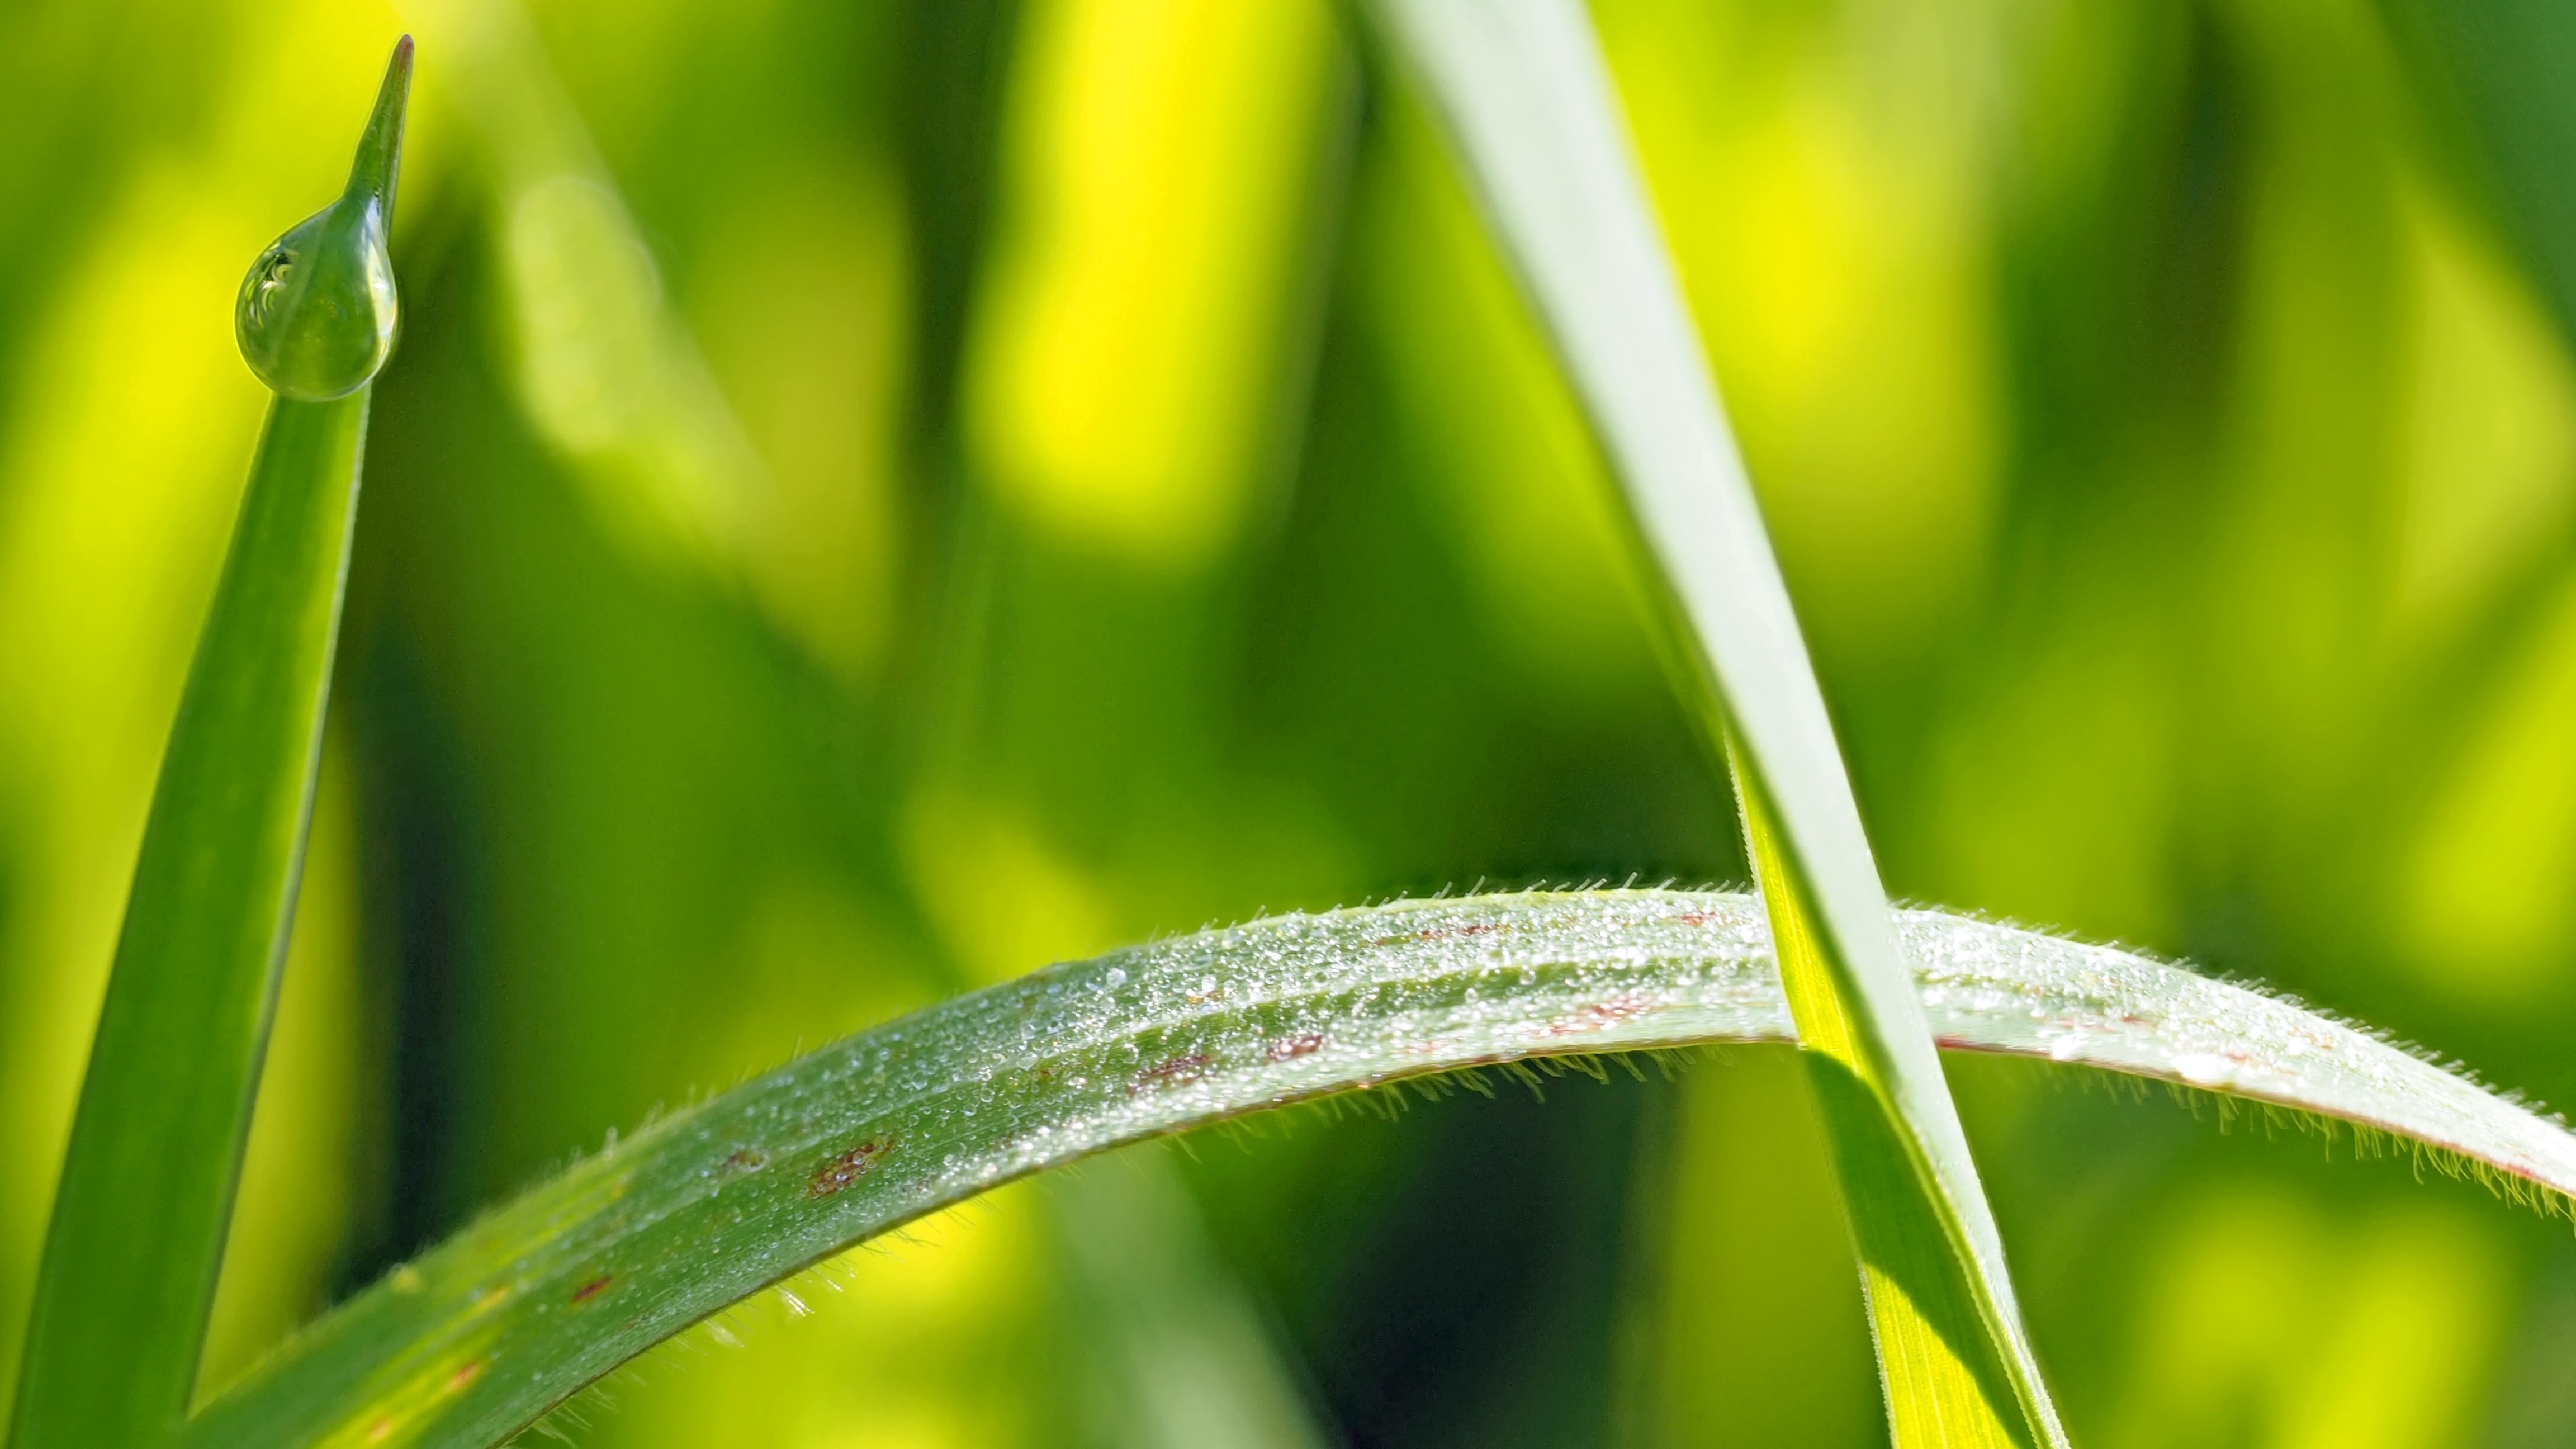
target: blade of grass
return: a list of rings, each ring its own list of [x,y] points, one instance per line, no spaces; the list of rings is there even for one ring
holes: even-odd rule
[[[1748,850],[1773,931],[1785,995],[1804,1050],[1801,1056],[1828,1129],[1858,1253],[1892,1440],[1898,1446],[2007,1446],[2022,1442],[2004,1416],[2016,1393],[1984,1332],[1974,1284],[1941,1236],[1943,1216],[1910,1152],[1892,1129],[1881,1067],[1861,1048],[1828,969],[1812,902],[1785,861],[1768,801],[1731,749],[1728,757],[1742,808]]]
[[[475,1449],[500,1442],[591,1381],[724,1306],[877,1234],[1016,1178],[1127,1143],[1358,1088],[1438,1090],[1434,1075],[1483,1066],[1524,1074],[1599,1052],[1796,1039],[1761,904],[1744,894],[1608,891],[1441,900],[1262,920],[1051,968],[858,1035],[652,1125],[534,1189],[335,1310],[200,1413],[180,1441],[190,1448],[378,1443]],[[2108,1068],[2310,1112],[2442,1149],[2435,1159],[2555,1201],[2576,1188],[2576,1138],[2528,1110],[2373,1037],[2282,1001],[2122,952],[1932,912],[1906,912],[1899,923],[1922,1007],[1946,1044]]]
[[[1775,931],[1798,948],[1783,954],[1803,1035],[1819,1045],[1818,1081],[1860,1250],[1898,1444],[2066,1442],[2019,1317],[2000,1242],[1927,1029],[1896,952],[1888,905],[1789,598],[1621,127],[1612,86],[1589,21],[1577,0],[1379,0],[1376,9],[1436,104],[1493,224],[1554,340],[1622,481],[1645,547],[1660,567],[1677,636],[1695,646],[1681,668],[1731,763]]]
[[[244,354],[281,395],[273,404],[167,749],[58,1191],[32,1314],[11,1437],[18,1449],[107,1449],[164,1442],[189,1408],[291,922],[315,786],[321,732],[344,583],[371,379],[391,346],[393,295],[383,247],[399,156],[412,53],[408,38],[397,47],[344,197],[265,252],[243,289]]]

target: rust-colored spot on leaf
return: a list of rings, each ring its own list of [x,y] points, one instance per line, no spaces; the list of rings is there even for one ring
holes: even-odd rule
[[[1624,993],[1602,1002],[1586,1005],[1577,1015],[1555,1019],[1541,1028],[1540,1035],[1555,1038],[1586,1034],[1648,1014],[1656,1008],[1657,1002],[1650,996],[1638,993]]]
[[[1311,1054],[1326,1044],[1326,1037],[1318,1033],[1308,1033],[1272,1042],[1266,1052],[1267,1060],[1273,1063],[1285,1062]]]
[[[893,1143],[889,1138],[878,1137],[869,1139],[828,1160],[813,1175],[808,1184],[808,1197],[814,1199],[828,1198],[846,1189],[865,1175],[893,1149]]]
[[[1455,926],[1423,928],[1408,935],[1390,935],[1372,939],[1369,944],[1373,947],[1390,948],[1413,942],[1427,943],[1486,934],[1503,930],[1502,922],[1471,922]]]
[[[1149,1086],[1183,1085],[1200,1080],[1212,1065],[1212,1059],[1207,1053],[1197,1052],[1171,1058],[1139,1073],[1135,1082],[1129,1088],[1130,1096]]]
[[[577,1288],[570,1298],[573,1305],[580,1305],[588,1302],[604,1293],[614,1281],[613,1273],[602,1272]]]
[[[1456,926],[1436,928],[1427,928],[1416,933],[1416,940],[1430,942],[1476,936],[1495,932],[1503,929],[1500,922],[1472,922]]]
[[[730,1177],[753,1171],[765,1166],[768,1160],[767,1152],[755,1147],[743,1147],[729,1154],[719,1165],[719,1175]]]
[[[1606,1001],[1592,1005],[1587,1010],[1604,1025],[1633,1019],[1646,1014],[1655,1008],[1656,1002],[1651,996],[1635,993],[1623,993]]]
[[[476,1359],[463,1364],[450,1375],[442,1389],[443,1395],[452,1396],[462,1392],[469,1387],[479,1378],[485,1367],[486,1360]]]
[[[396,1426],[394,1420],[389,1417],[377,1419],[369,1428],[366,1438],[367,1444],[377,1444],[386,1441],[392,1434]]]

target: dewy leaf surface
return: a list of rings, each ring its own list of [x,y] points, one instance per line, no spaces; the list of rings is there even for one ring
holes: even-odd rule
[[[1595,424],[1671,597],[1677,635],[1698,647],[1683,663],[1703,696],[1716,702],[1706,726],[1725,741],[1748,818],[1766,816],[1756,876],[1784,936],[1813,946],[1787,956],[1795,1006],[1840,1073],[1818,1078],[1866,1268],[1891,1417],[1901,1445],[2014,1442],[2007,1420],[2043,1444],[2065,1442],[2013,1297],[1999,1235],[1891,933],[1889,907],[1790,600],[1625,136],[1600,46],[1579,0],[1376,0],[1396,45],[1423,81]],[[1986,1361],[2005,1379],[2002,1395],[1961,1366]],[[1957,1300],[1965,1314],[1937,1314],[1935,1300]],[[1923,1363],[1889,1361],[1920,1349]]]
[[[190,1446],[425,1445],[472,1449],[499,1442],[596,1377],[731,1302],[860,1241],[1008,1181],[1118,1145],[1335,1093],[1488,1064],[1709,1043],[1794,1041],[1761,904],[1744,894],[1613,890],[1444,900],[1272,918],[1051,968],[853,1037],[651,1126],[506,1206],[333,1312],[199,1414],[180,1441]],[[2549,1121],[2397,1048],[2285,1002],[2137,956],[1989,923],[1915,910],[1896,919],[1925,1015],[1945,1044],[2108,1068],[2321,1113],[2434,1145],[2560,1194],[2576,1191],[2576,1139]]]

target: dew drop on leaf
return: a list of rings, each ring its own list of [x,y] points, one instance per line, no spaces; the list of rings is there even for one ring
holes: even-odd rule
[[[236,336],[245,359],[259,379],[283,397],[319,402],[347,395],[371,381],[392,352],[398,313],[397,295],[386,241],[413,52],[408,38],[398,47],[343,196],[290,230],[261,252],[244,279],[235,307]]]
[[[370,382],[391,352],[398,311],[381,206],[372,197],[351,195],[316,214],[268,246],[244,280],[236,311],[236,333],[245,359],[263,382],[283,396],[312,402],[343,396]]]

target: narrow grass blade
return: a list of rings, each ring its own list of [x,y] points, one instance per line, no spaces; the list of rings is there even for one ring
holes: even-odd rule
[[[1742,894],[1616,891],[1470,898],[1271,918],[1048,969],[851,1038],[644,1129],[506,1206],[341,1307],[200,1413],[181,1441],[188,1446],[410,1445],[476,1449],[499,1442],[596,1377],[731,1302],[879,1233],[1013,1179],[1127,1143],[1358,1088],[1439,1090],[1478,1066],[1525,1074],[1590,1054],[1796,1038],[1760,902]],[[1907,912],[1898,922],[1923,1009],[1945,1044],[2097,1066],[2248,1097],[2427,1143],[2505,1184],[2576,1192],[2576,1138],[2528,1110],[2381,1041],[2285,1002],[2125,953],[1933,912]]]
[[[1802,1029],[1835,1045],[1826,1096],[1851,1215],[1865,1255],[1893,1419],[1902,1443],[1983,1442],[1963,1422],[2053,1445],[2065,1442],[2018,1314],[1998,1236],[1927,1029],[1895,950],[1889,910],[1815,676],[1693,327],[1633,163],[1596,38],[1578,0],[1379,0],[1378,9],[1437,104],[1497,232],[1550,330],[1624,485],[1643,539],[1671,588],[1680,635],[1699,646],[1684,667],[1715,704],[1709,728],[1725,738],[1748,821],[1760,814],[1760,881],[1782,936],[1805,945],[1786,959]],[[1958,1284],[1974,1313],[1925,1319],[1932,1303],[1886,1290],[1938,1283]],[[1992,1381],[1953,1370],[1991,1357],[2012,1403],[1988,1402]],[[1919,1425],[1966,1437],[1906,1438]]]
[[[243,292],[242,338],[254,368],[278,390],[167,749],[55,1205],[33,1311],[11,1436],[18,1449],[111,1449],[164,1442],[188,1410],[291,922],[312,803],[372,376],[391,346],[393,297],[383,249],[410,71],[410,42],[398,48],[344,197],[263,254]]]
[[[1858,1253],[1893,1444],[1948,1449],[2001,1449],[2026,1442],[2015,1430],[2016,1395],[2009,1368],[1995,1353],[1972,1276],[1945,1239],[1943,1205],[1930,1194],[1912,1148],[1895,1131],[1881,1064],[1861,1048],[1830,971],[1812,901],[1785,860],[1767,798],[1731,754],[1749,852],[1773,930],[1784,993],[1805,1051],[1801,1054],[1831,1140]]]

